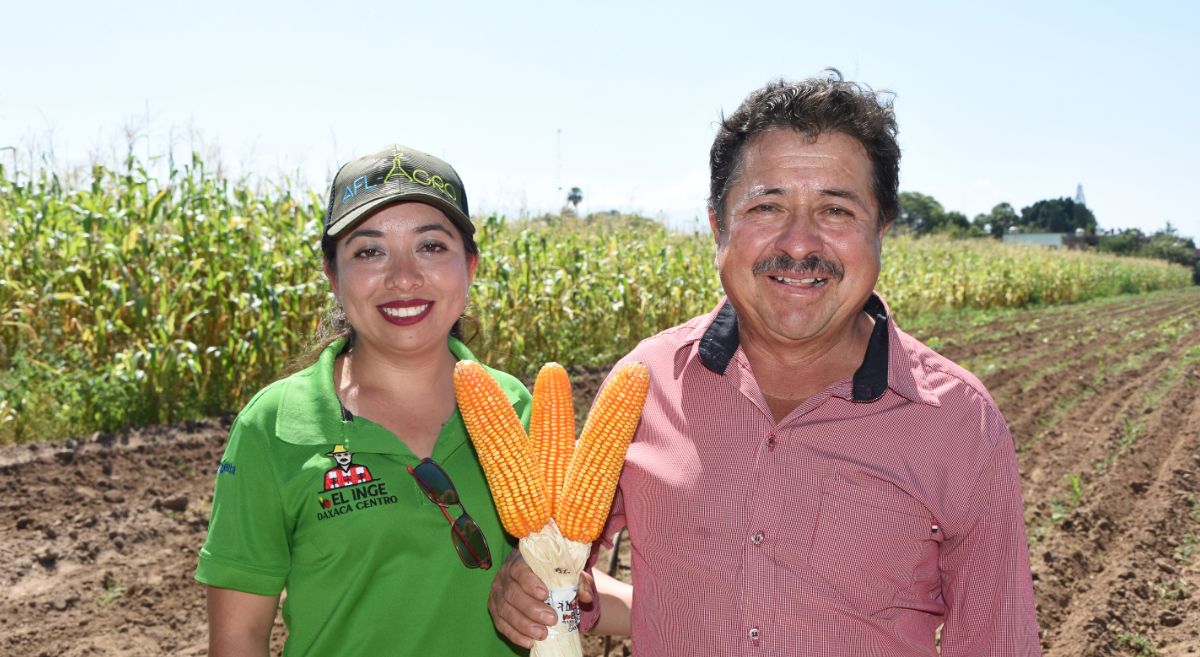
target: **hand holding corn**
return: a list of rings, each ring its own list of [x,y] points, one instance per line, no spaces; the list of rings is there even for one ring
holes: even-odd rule
[[[547,603],[556,608],[559,623],[550,629],[548,638],[534,645],[533,657],[581,655],[575,592],[592,543],[600,534],[608,515],[626,453],[639,420],[650,380],[645,365],[636,362],[624,365],[614,373],[599,394],[577,446],[574,439],[574,413],[566,371],[555,362],[544,366],[536,379],[528,439],[498,384],[476,362],[462,360],[455,368],[455,391],[466,426],[478,453],[504,528],[520,539],[522,556],[551,592]]]

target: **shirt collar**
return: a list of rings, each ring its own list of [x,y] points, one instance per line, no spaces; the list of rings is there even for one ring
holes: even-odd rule
[[[389,432],[376,430],[378,426],[362,418],[356,418],[343,407],[336,394],[333,382],[333,369],[337,356],[341,354],[345,341],[338,338],[323,351],[315,364],[285,380],[276,421],[276,435],[285,442],[300,445],[324,445],[340,443],[351,451],[397,454],[407,454],[407,448]],[[460,360],[477,360],[467,347],[451,336],[448,340],[449,351]],[[518,391],[502,385],[506,398],[514,406],[521,398]],[[445,449],[455,449],[457,445],[442,445],[441,439],[435,451],[435,457]]]
[[[878,400],[889,387],[909,401],[939,405],[932,391],[925,385],[923,369],[918,361],[901,348],[891,348],[899,344],[899,334],[886,303],[878,293],[872,293],[862,309],[876,320],[863,361],[852,377],[851,398],[853,402],[872,402]],[[698,342],[697,355],[706,368],[723,376],[740,347],[736,310],[726,297],[721,303],[709,323],[701,322],[684,341],[682,348]]]

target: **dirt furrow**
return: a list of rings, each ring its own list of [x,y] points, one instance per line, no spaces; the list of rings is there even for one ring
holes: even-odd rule
[[[1016,348],[1034,352],[1043,348],[1042,340],[1056,334],[1065,327],[1080,332],[1090,329],[1102,334],[1106,327],[1120,326],[1141,316],[1164,317],[1172,316],[1180,311],[1181,299],[1173,291],[1156,295],[1133,296],[1038,310],[1012,311],[1012,316],[989,322],[958,323],[951,320],[947,326],[922,327],[912,332],[920,339],[936,337],[945,345],[941,352],[960,364],[980,355],[992,356],[1003,353],[1007,360],[1009,353],[1004,350]],[[1103,307],[1103,314],[1088,312],[1097,307]]]
[[[1067,348],[1071,341],[1061,339],[1065,335],[1124,336],[1130,326],[1139,327],[1152,326],[1164,320],[1197,314],[1200,310],[1188,305],[1188,296],[1177,291],[1149,295],[1162,298],[1149,299],[1136,297],[1118,302],[1091,302],[1074,307],[1022,311],[1012,318],[998,322],[960,327],[952,333],[943,328],[925,327],[913,332],[916,337],[927,339],[937,335],[942,354],[968,367],[975,357],[997,358],[1002,356],[1005,362],[1031,354],[1039,354],[1051,349]],[[1052,319],[1046,319],[1052,314],[1057,315]]]
[[[1065,476],[1078,475],[1089,481],[1096,463],[1103,460],[1113,444],[1119,444],[1127,428],[1122,418],[1137,414],[1128,409],[1143,399],[1138,393],[1170,367],[1185,347],[1177,345],[1175,350],[1157,354],[1138,367],[1095,382],[1089,361],[1081,362],[1074,368],[1057,372],[1045,382],[1001,404],[1021,454],[1022,470],[1027,476],[1022,482],[1026,500],[1046,499],[1048,492],[1062,489]],[[1193,336],[1200,341],[1200,330]]]
[[[1197,459],[1200,455],[1200,389],[1195,372],[1182,377],[1163,399],[1162,409],[1144,425],[1144,434],[1099,476],[1082,485],[1079,506],[1061,519],[1032,552],[1041,624],[1048,655],[1104,655],[1153,649],[1162,654],[1185,654],[1197,647],[1197,606],[1189,594],[1199,571],[1190,562],[1200,524],[1193,491],[1200,472]]]

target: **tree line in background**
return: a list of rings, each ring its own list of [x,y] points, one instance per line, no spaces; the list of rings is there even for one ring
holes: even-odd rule
[[[1014,229],[1024,233],[1075,233],[1079,229],[1096,240],[1089,240],[1090,248],[1119,255],[1160,259],[1194,268],[1200,285],[1200,272],[1194,239],[1180,236],[1170,222],[1162,229],[1148,236],[1136,229],[1110,231],[1097,235],[1097,221],[1095,215],[1080,199],[1064,198],[1041,200],[1018,211],[1007,201],[994,206],[990,212],[978,214],[970,220],[961,212],[947,210],[934,197],[917,192],[901,192],[901,212],[895,223],[918,235],[941,234],[953,237],[992,237],[998,239]]]

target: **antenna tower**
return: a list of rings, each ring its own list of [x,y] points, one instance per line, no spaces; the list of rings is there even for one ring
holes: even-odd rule
[[[1074,201],[1081,205],[1086,205],[1086,201],[1083,188],[1081,182],[1079,185],[1078,183]]]

